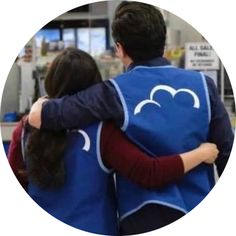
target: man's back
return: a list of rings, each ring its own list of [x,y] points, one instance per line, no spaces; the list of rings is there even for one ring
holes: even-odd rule
[[[137,66],[111,81],[116,89],[122,102],[124,113],[124,122],[122,128],[129,137],[131,139],[149,153],[156,155],[170,155],[173,153],[187,151],[198,146],[203,142],[207,140],[209,127],[210,117],[209,97],[206,85],[205,77],[200,73],[178,69],[168,65],[164,66],[149,67],[147,66]],[[184,213],[186,213],[194,208],[208,193],[214,185],[213,166],[200,165],[184,177],[176,184],[170,185],[154,191],[143,189],[121,176],[117,176],[117,187],[120,217],[123,220],[130,215],[138,211],[148,204],[155,204],[169,207]]]
[[[138,66],[112,80],[111,81],[116,89],[122,103],[124,112],[124,120],[122,130],[126,132],[130,138],[138,144],[148,152],[157,155],[169,155],[178,152],[182,152],[196,147],[202,142],[206,141],[208,133],[209,123],[211,118],[210,103],[209,96],[204,75],[196,72],[179,69],[169,65],[152,67],[144,66]]]

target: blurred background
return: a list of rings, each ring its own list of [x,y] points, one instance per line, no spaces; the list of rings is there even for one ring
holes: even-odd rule
[[[124,70],[122,63],[115,55],[114,50],[114,43],[112,39],[110,27],[115,8],[122,0],[115,1],[106,1],[85,5],[71,10],[59,16],[40,29],[23,47],[16,57],[6,81],[2,98],[0,115],[1,125],[1,131],[4,147],[7,154],[10,140],[17,121],[24,115],[28,113],[32,104],[39,97],[45,95],[44,84],[44,80],[48,67],[57,54],[65,48],[70,47],[74,47],[79,48],[91,54],[96,61],[104,80],[109,79],[123,72]],[[167,26],[167,39],[165,52],[165,56],[176,66],[194,70],[201,71],[211,77],[214,81],[218,89],[219,94],[229,114],[233,128],[235,128],[235,105],[232,87],[230,81],[222,63],[214,50],[204,37],[187,23],[169,12],[160,9],[164,16]]]

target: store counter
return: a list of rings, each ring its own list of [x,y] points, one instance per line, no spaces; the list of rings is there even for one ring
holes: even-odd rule
[[[1,127],[1,135],[3,143],[4,148],[7,155],[8,151],[9,145],[12,138],[12,134],[17,124],[17,122],[2,122],[0,123]]]

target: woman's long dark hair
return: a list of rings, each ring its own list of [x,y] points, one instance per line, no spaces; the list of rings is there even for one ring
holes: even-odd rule
[[[60,186],[64,183],[65,175],[63,157],[66,139],[65,140],[66,131],[50,132],[52,131],[42,131],[31,128],[28,140],[26,151],[28,176],[30,180],[39,186],[45,188],[51,188]],[[48,71],[45,81],[45,88],[49,98],[59,98],[66,95],[71,95],[79,91],[87,88],[101,81],[101,76],[94,60],[90,55],[78,49],[68,48],[55,58]]]

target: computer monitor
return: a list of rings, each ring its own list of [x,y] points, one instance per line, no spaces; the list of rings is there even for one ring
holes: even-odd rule
[[[106,38],[106,28],[104,27],[94,27],[92,28],[78,28],[77,31],[77,48],[78,48],[87,52],[94,56],[100,55],[102,53],[106,50],[106,43],[107,45]]]
[[[46,43],[52,42],[55,41],[60,41],[60,29],[42,29],[38,31],[35,36],[36,43],[36,47],[41,47],[41,45],[44,37]]]
[[[76,32],[74,28],[65,28],[67,29],[63,29],[62,34],[62,36],[65,48],[72,47],[76,47]]]

